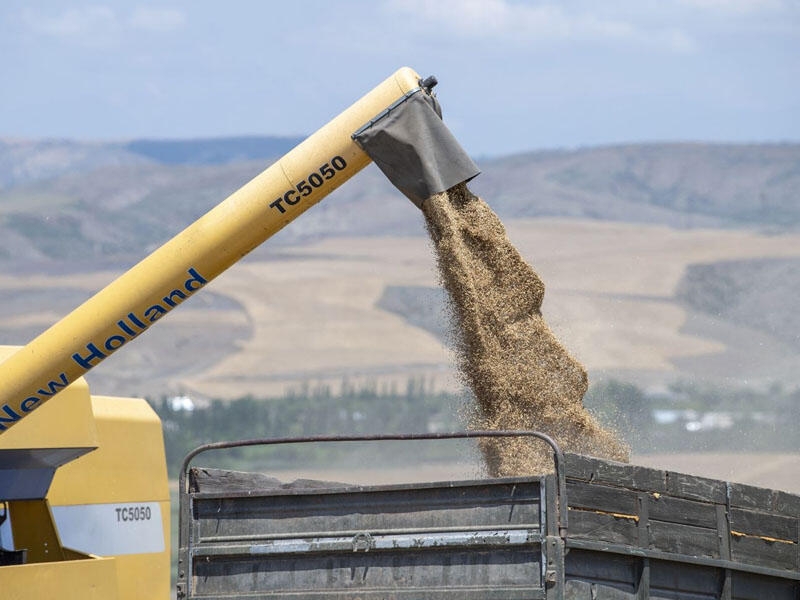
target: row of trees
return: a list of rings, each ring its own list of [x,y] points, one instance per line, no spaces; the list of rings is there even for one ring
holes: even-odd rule
[[[304,386],[277,398],[255,398],[250,396],[230,401],[214,400],[202,408],[176,410],[167,398],[150,402],[163,421],[168,464],[171,470],[177,469],[186,453],[199,445],[215,441],[263,438],[278,438],[325,435],[400,433],[463,430],[459,417],[467,401],[462,397],[434,391],[431,382],[418,378],[409,379],[403,391],[392,388],[379,388],[373,384],[355,385],[344,382],[335,394],[326,386]],[[222,467],[249,469],[265,460],[273,467],[293,466],[300,462],[330,464],[336,461],[349,459],[359,450],[352,444],[279,446],[269,450],[248,448],[230,450],[215,458]],[[404,454],[409,448],[399,448],[395,445],[370,445],[364,458],[383,464],[409,459]],[[425,455],[428,460],[452,458],[454,449],[444,444],[419,444],[415,443],[413,453],[419,453],[421,446],[425,446]]]
[[[464,430],[471,405],[468,396],[434,391],[432,384],[424,379],[410,379],[403,390],[369,384],[354,385],[343,382],[336,394],[327,387],[306,385],[275,399],[247,397],[232,401],[215,400],[191,410],[176,406],[166,398],[151,402],[164,424],[166,450],[171,471],[177,470],[185,454],[201,444],[225,440],[343,434],[366,434]],[[785,390],[775,385],[769,390],[733,389],[679,383],[658,394],[648,393],[636,385],[612,380],[592,386],[583,403],[604,424],[616,430],[638,452],[737,450],[762,451],[800,451],[800,390]],[[299,462],[330,464],[352,459],[360,451],[360,459],[382,464],[395,462],[449,460],[463,457],[465,444],[436,442],[421,444],[415,442],[413,447],[388,444],[355,447],[349,444],[280,446],[266,451],[251,448],[228,451],[217,459],[221,467],[251,469],[267,462],[271,467],[294,466]]]
[[[648,393],[636,385],[612,380],[591,387],[584,400],[585,406],[604,424],[620,432],[636,453],[691,451],[800,451],[800,429],[796,425],[800,420],[800,389],[788,390],[777,384],[764,389],[719,386],[711,384],[681,381],[672,384],[666,390]]]

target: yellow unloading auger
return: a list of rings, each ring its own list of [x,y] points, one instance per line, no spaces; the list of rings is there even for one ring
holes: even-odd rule
[[[411,69],[403,67],[235,193],[21,349],[0,364],[0,434],[10,428],[114,352],[129,343],[206,284],[366,166],[372,158],[402,192],[419,206],[425,198],[475,176],[479,172],[441,121],[441,114],[431,89],[437,83],[433,77],[423,80]]]

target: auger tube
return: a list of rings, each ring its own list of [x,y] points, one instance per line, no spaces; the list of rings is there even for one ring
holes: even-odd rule
[[[134,339],[221,273],[370,163],[369,157],[351,137],[353,133],[420,84],[420,76],[410,68],[402,68],[221,203],[0,364],[0,433],[10,428],[111,354]]]

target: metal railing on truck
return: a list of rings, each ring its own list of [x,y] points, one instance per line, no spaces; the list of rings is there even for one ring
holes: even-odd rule
[[[198,448],[185,457],[180,474],[180,540],[178,584],[178,598],[260,598],[286,596],[325,598],[493,598],[502,599],[549,598],[544,589],[556,574],[549,571],[547,547],[566,533],[567,517],[560,504],[566,489],[563,454],[551,437],[536,431],[467,431],[469,432],[276,438],[213,443]],[[541,477],[506,478],[488,486],[486,481],[458,481],[445,483],[360,486],[306,482],[285,485],[260,475],[190,468],[196,456],[211,451],[245,447],[315,443],[412,441],[521,436],[540,439],[553,449],[555,479],[547,498]]]
[[[781,492],[561,452],[549,436],[533,431],[473,431],[453,433],[285,438],[207,444],[190,453],[183,462],[180,481],[180,517],[179,598],[262,598],[266,597],[475,599],[640,600],[667,598],[699,600],[797,600],[800,596],[800,497]],[[361,486],[303,481],[286,484],[262,475],[190,467],[194,458],[207,451],[246,446],[318,442],[434,440],[522,435],[543,439],[554,449],[554,473],[545,476],[374,486]]]

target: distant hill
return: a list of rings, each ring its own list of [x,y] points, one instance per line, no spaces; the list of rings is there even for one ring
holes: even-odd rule
[[[86,142],[58,139],[29,140],[0,138],[0,190],[68,175],[87,173],[108,167],[136,167],[149,164],[173,165],[220,165],[260,159],[273,159],[282,155],[302,141],[303,137],[259,136],[242,136],[222,138],[203,138],[180,140],[167,140],[145,139],[117,142]]]
[[[259,159],[279,157],[302,141],[303,137],[249,136],[240,137],[180,140],[155,140],[145,139],[128,142],[124,146],[125,150],[145,157],[162,164],[173,165],[218,165]]]
[[[676,293],[677,299],[689,308],[735,324],[766,332],[796,349],[800,349],[800,317],[797,300],[800,295],[800,260],[793,258],[766,258],[762,259],[738,260],[690,265],[680,282]]]
[[[547,318],[595,377],[610,376],[656,386],[678,379],[797,385],[800,322],[794,309],[800,289],[797,234],[800,222],[800,145],[644,144],[529,153],[478,161],[483,173],[469,185],[496,210],[549,284]],[[245,269],[228,271],[230,287],[217,288],[223,302],[195,300],[177,316],[92,376],[115,393],[134,395],[201,390],[204,396],[232,397],[267,390],[285,390],[310,378],[334,386],[352,375],[395,383],[410,377],[450,377],[443,344],[453,344],[444,295],[436,285],[434,261],[425,248],[423,214],[392,186],[377,168],[370,166],[259,249]],[[0,344],[28,341],[111,277],[106,271],[122,272],[224,199],[299,140],[246,139],[95,143],[43,140],[0,140],[0,307]],[[262,358],[296,351],[303,361],[279,361]]]
[[[70,174],[84,173],[107,167],[126,165],[131,166],[144,165],[153,162],[144,156],[128,151],[122,144],[49,139],[42,140],[8,139],[0,138],[0,191]]]
[[[52,179],[15,187],[0,193],[0,258],[5,257],[17,262],[27,260],[79,259],[85,263],[100,260],[118,260],[127,264],[173,236],[263,169],[264,162],[218,166],[195,167],[146,164],[102,167],[88,172],[65,175]]]
[[[131,261],[181,230],[263,169],[269,161],[295,145],[300,138],[253,137],[212,140],[142,140],[108,144],[61,141],[0,140],[0,258],[10,262],[66,259]],[[480,161],[483,173],[470,185],[504,218],[551,216],[659,224],[682,228],[717,227],[780,229],[800,227],[800,144],[738,145],[676,143],[631,145],[530,153]],[[272,245],[300,242],[330,236],[408,235],[422,233],[422,215],[374,168],[369,168],[278,235]]]
[[[677,227],[730,226],[758,226],[797,227],[800,220],[800,144],[733,145],[727,144],[672,143],[668,144],[641,144],[519,154],[483,163],[484,174],[475,181],[474,189],[485,196],[505,217],[538,216],[567,216],[628,222],[660,223]]]

